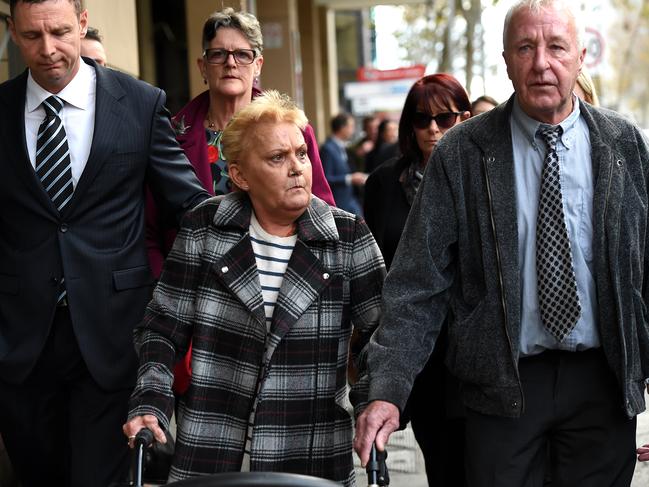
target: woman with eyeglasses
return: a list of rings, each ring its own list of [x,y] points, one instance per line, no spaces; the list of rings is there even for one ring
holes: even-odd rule
[[[365,188],[364,211],[365,218],[382,252],[388,270],[391,264],[411,206],[416,194],[427,163],[438,142],[448,130],[471,116],[471,103],[465,90],[453,76],[446,74],[434,74],[422,78],[415,82],[407,95],[400,119],[398,141],[401,155],[385,162],[369,175]],[[463,413],[456,381],[451,377],[443,363],[446,346],[443,329],[435,349],[426,366],[417,378],[402,418],[409,418],[416,438],[424,455],[429,485],[460,487],[464,485],[463,449],[464,427]]]
[[[253,85],[260,75],[264,59],[262,55],[263,43],[260,25],[255,15],[226,8],[210,15],[204,23],[202,35],[203,56],[196,61],[207,89],[192,100],[172,118],[177,139],[194,168],[199,179],[207,191],[214,195],[224,195],[235,189],[228,175],[225,158],[221,146],[222,131],[235,113],[250,103],[261,92]],[[163,211],[156,205],[154,195],[150,191],[147,203],[147,244],[150,264],[155,278],[159,277],[164,259],[170,250],[176,235],[176,226],[170,224]],[[324,174],[313,129],[308,123],[303,131],[313,172],[312,193],[332,205],[336,204]],[[191,372],[189,353],[175,370],[176,375],[175,390],[182,395],[188,386]]]

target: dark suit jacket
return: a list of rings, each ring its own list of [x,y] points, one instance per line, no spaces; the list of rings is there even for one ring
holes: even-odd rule
[[[41,184],[28,158],[24,129],[24,112],[27,72],[0,85],[0,229],[0,378],[18,384],[29,374],[45,344],[53,319],[60,280],[64,275],[73,327],[82,355],[92,375],[99,384],[108,389],[126,387],[134,383],[136,360],[132,339],[132,330],[142,318],[145,306],[150,297],[152,281],[144,240],[144,189],[145,181],[174,208],[179,219],[186,210],[207,197],[175,139],[168,112],[164,107],[165,95],[161,90],[124,74],[97,66],[91,60],[84,60],[96,69],[97,79],[95,128],[89,157],[70,204],[59,214]]]
[[[362,215],[360,205],[354,194],[352,186],[346,182],[346,176],[350,173],[350,169],[347,159],[346,151],[339,146],[330,136],[323,144],[320,149],[320,157],[326,178],[331,188],[335,200],[338,207],[342,209],[357,215]]]

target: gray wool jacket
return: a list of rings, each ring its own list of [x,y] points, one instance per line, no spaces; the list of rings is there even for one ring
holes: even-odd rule
[[[429,162],[383,290],[383,319],[367,348],[366,367],[351,396],[358,413],[368,400],[387,400],[403,410],[415,377],[427,361],[446,316],[450,314],[446,362],[451,372],[461,380],[465,405],[483,413],[517,418],[525,407],[518,369],[521,322],[517,219],[513,155],[509,120],[514,97],[505,104],[456,126],[445,135]],[[649,301],[649,281],[647,233],[649,150],[641,130],[616,113],[581,103],[580,110],[590,130],[595,181],[593,208],[593,251],[601,344],[621,387],[620,404],[630,418],[644,410],[644,381],[649,375],[649,329],[646,305]]]

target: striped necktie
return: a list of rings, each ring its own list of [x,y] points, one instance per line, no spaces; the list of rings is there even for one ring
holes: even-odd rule
[[[70,156],[66,133],[58,113],[63,108],[64,102],[58,96],[51,96],[42,103],[46,116],[39,128],[37,139],[36,154],[36,173],[41,181],[43,186],[60,213],[69,202],[73,194],[73,190]]]
[[[42,103],[46,116],[39,128],[37,137],[36,156],[36,173],[45,189],[58,211],[62,212],[71,199],[74,191],[72,179],[70,155],[66,134],[61,119],[58,115],[64,104],[63,100],[56,96],[50,96]],[[67,303],[64,279],[61,278],[57,300],[57,304]]]

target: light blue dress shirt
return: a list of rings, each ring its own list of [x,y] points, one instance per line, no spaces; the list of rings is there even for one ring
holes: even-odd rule
[[[577,351],[600,346],[597,318],[597,305],[592,248],[594,179],[591,157],[591,146],[588,127],[579,110],[578,100],[574,96],[574,110],[561,124],[563,134],[557,144],[557,152],[559,159],[565,220],[570,240],[578,292],[582,310],[581,316],[572,332],[561,342],[548,332],[541,322],[537,290],[536,253],[536,223],[542,170],[547,147],[540,137],[535,135],[540,123],[526,115],[515,98],[510,122],[511,126],[515,173],[521,293],[521,325],[520,346],[521,356],[535,355],[547,349]]]

